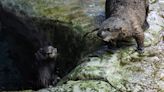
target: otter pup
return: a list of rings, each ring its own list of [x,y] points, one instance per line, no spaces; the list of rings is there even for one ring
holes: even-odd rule
[[[57,52],[57,48],[55,48],[52,46],[46,46],[44,47],[39,49],[35,54],[37,61],[38,61],[37,64],[39,66],[38,69],[38,75],[37,79],[38,77],[37,82],[38,86],[43,87],[47,87],[54,84],[53,83],[55,80],[57,83],[57,75],[55,75],[56,64]]]
[[[143,28],[141,28],[147,24],[147,23],[146,19],[148,11],[148,0],[106,0],[106,20],[101,24],[97,34],[103,41],[113,43],[111,44],[116,45],[116,43],[118,40],[122,40],[129,37],[133,37],[136,40],[137,44],[137,50],[142,52],[144,48],[144,35]]]

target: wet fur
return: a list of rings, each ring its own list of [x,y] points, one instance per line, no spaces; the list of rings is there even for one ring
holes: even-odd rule
[[[47,56],[53,53],[45,53],[50,51],[43,50],[42,52],[38,51],[42,48],[46,48],[48,47],[50,42],[48,41],[46,36],[40,32],[28,17],[19,16],[15,14],[9,10],[2,7],[1,2],[0,5],[0,24],[2,23],[3,27],[4,26],[6,27],[2,30],[7,36],[9,35],[8,39],[12,41],[12,45],[14,44],[15,45],[10,47],[10,55],[13,60],[14,60],[14,64],[17,66],[21,73],[25,81],[29,84],[29,82],[37,88],[47,87],[52,84],[53,77],[55,73],[54,74],[55,69],[57,50],[55,53],[55,58],[48,58],[44,59],[44,60],[40,58],[38,59],[35,54],[37,51],[37,54],[44,56],[45,55]]]
[[[49,87],[47,86],[53,85],[53,81],[56,79],[54,79],[55,73],[56,68],[55,70],[56,61],[55,63],[54,60],[47,60],[42,62],[41,62],[38,69],[38,82],[37,83],[38,87]]]
[[[148,24],[146,20],[148,13],[148,0],[106,0],[106,4],[105,8],[106,12],[106,19],[102,24],[98,32],[98,36],[102,38],[109,37],[105,39],[109,42],[114,41],[112,42],[116,42],[118,40],[124,39],[128,37],[133,37],[136,41],[138,46],[137,49],[139,50],[143,50],[144,44],[144,37],[143,26],[147,25]],[[106,35],[109,34],[108,36]]]

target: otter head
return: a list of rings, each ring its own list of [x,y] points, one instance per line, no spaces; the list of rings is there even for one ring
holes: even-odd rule
[[[126,37],[126,31],[123,29],[126,29],[126,26],[123,20],[116,18],[110,18],[106,20],[105,20],[100,27],[97,33],[97,36],[101,38],[102,39],[107,42],[122,38]]]
[[[114,40],[118,38],[120,31],[120,29],[112,29],[108,28],[106,29],[100,29],[97,34],[98,36],[99,37],[105,41],[108,42],[112,40]]]
[[[46,46],[44,47],[39,49],[35,54],[35,55],[37,59],[37,60],[41,60],[52,59],[56,59],[58,54],[57,53],[57,48],[55,48],[52,46]]]

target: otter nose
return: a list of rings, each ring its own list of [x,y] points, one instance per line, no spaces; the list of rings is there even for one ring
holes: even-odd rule
[[[102,38],[102,32],[100,31],[98,31],[97,36],[101,38]]]

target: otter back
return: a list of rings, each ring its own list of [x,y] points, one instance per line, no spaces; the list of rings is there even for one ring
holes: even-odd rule
[[[143,44],[144,40],[143,25],[144,27],[147,23],[146,19],[148,11],[148,0],[106,0],[106,19],[101,25],[98,32],[98,36],[103,39],[103,40],[108,42],[112,41],[113,42],[119,39],[123,39],[129,37],[133,37],[136,41],[138,46],[137,49],[139,50],[143,50],[144,45]]]

